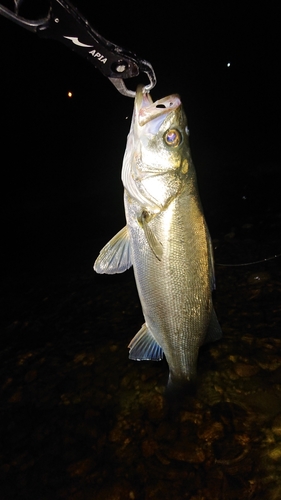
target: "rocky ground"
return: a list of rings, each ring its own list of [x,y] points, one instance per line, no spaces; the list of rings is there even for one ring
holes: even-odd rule
[[[114,276],[97,276],[92,271],[92,263],[98,252],[100,242],[89,240],[81,242],[65,241],[45,252],[31,245],[10,245],[6,256],[1,305],[1,440],[0,453],[1,499],[64,500],[168,500],[175,499],[202,500],[278,500],[281,496],[281,283],[280,257],[250,266],[231,267],[217,265],[221,263],[239,264],[273,255],[280,251],[280,217],[276,215],[270,232],[257,235],[255,222],[245,223],[222,234],[214,240],[216,260],[217,290],[214,299],[217,312],[224,334],[221,342],[203,347],[198,362],[198,380],[196,393],[173,403],[167,401],[164,392],[168,372],[166,363],[133,362],[128,359],[127,344],[143,322],[132,272]]]

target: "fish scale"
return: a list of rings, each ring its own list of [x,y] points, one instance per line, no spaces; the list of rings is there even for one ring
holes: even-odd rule
[[[142,327],[129,344],[129,358],[136,360],[161,360],[165,354],[169,367],[169,387],[177,387],[195,379],[199,347],[205,342],[217,340],[221,337],[221,330],[212,303],[212,291],[215,283],[211,241],[199,197],[195,171],[190,154],[186,119],[179,96],[173,95],[155,102],[138,88],[135,101],[134,111],[123,162],[122,175],[126,221],[126,227],[103,248],[94,265],[95,271],[109,273],[122,272],[133,265],[136,283],[145,321]]]
[[[194,239],[194,228],[190,226],[190,231],[182,231],[187,213],[182,205],[187,203],[189,210],[191,203],[184,191],[181,196],[175,199],[163,213],[154,219],[153,224],[158,226],[158,234],[161,234],[161,227],[165,228],[165,232],[169,235],[168,241],[163,238],[164,249],[162,262],[157,262],[146,241],[144,233],[139,225],[134,223],[136,219],[134,211],[130,212],[130,207],[125,198],[126,215],[129,231],[132,241],[138,241],[138,245],[133,245],[133,261],[139,262],[139,266],[134,266],[134,272],[141,303],[147,326],[163,349],[169,366],[172,378],[185,378],[192,379],[195,375],[198,349],[203,342],[210,319],[211,308],[202,308],[202,301],[208,301],[207,296],[211,294],[208,273],[208,259],[200,256],[205,245],[205,254],[207,253],[206,232],[204,222],[201,217],[201,237],[199,238],[199,227]]]

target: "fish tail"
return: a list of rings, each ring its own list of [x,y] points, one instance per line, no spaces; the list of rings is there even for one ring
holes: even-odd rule
[[[191,377],[188,379],[181,379],[173,377],[170,372],[168,382],[166,389],[166,396],[171,400],[179,399],[180,398],[191,395],[194,396],[196,392],[196,376]]]

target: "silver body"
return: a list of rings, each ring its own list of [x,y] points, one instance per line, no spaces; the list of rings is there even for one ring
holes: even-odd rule
[[[145,324],[129,344],[130,358],[140,360],[147,359],[161,359],[164,351],[170,370],[169,383],[179,385],[195,378],[198,352],[200,346],[206,341],[216,340],[222,336],[212,304],[212,291],[214,284],[212,248],[197,189],[196,177],[189,150],[186,120],[179,97],[175,95],[153,102],[138,89],[133,117],[122,169],[122,179],[124,186],[124,200],[127,225],[101,252],[94,266],[97,272],[122,272],[132,264],[145,320]]]

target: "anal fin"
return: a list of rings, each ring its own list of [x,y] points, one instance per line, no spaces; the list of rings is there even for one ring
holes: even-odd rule
[[[148,329],[147,325],[143,324],[142,328],[138,332],[131,341],[128,346],[129,350],[129,359],[140,361],[144,360],[159,361],[163,359],[163,351],[162,347],[158,344],[153,336]]]

